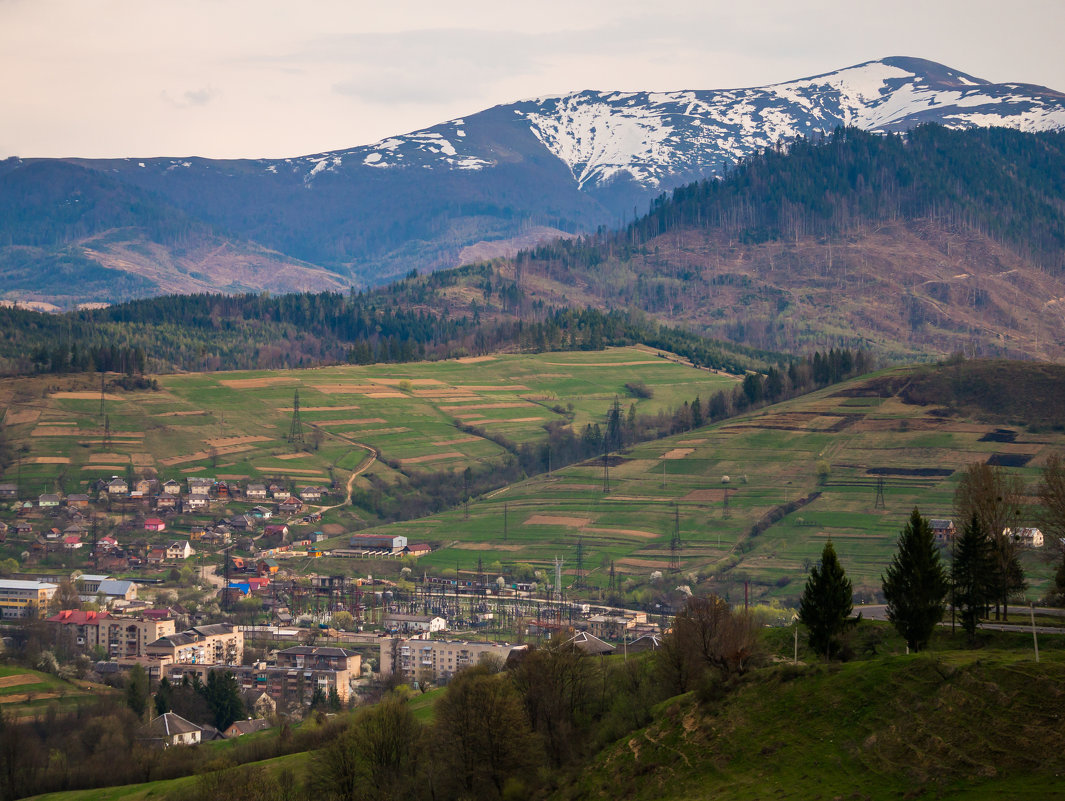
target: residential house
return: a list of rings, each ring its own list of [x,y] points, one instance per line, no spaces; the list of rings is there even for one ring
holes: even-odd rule
[[[38,506],[41,508],[54,508],[60,506],[61,499],[58,494],[48,493],[38,496]]]
[[[151,495],[155,490],[158,483],[155,479],[141,479],[134,482],[132,490],[143,495]]]
[[[256,521],[253,516],[246,514],[238,514],[228,519],[227,523],[235,530],[244,531],[254,530],[256,526]]]
[[[67,535],[62,538],[63,548],[64,550],[71,551],[77,550],[83,547],[83,543],[79,535]]]
[[[311,486],[302,488],[299,492],[299,498],[305,502],[317,502],[321,500],[324,491],[319,487]]]
[[[431,553],[431,546],[427,544],[414,544],[412,545],[407,545],[402,549],[404,554],[415,557],[419,557]]]
[[[277,573],[279,569],[279,565],[274,559],[265,558],[257,561],[255,566],[256,568],[256,572],[261,576],[271,576]]]
[[[28,536],[33,534],[33,528],[32,524],[26,521],[17,521],[13,526],[13,531],[18,536]]]
[[[165,493],[154,497],[154,505],[157,510],[173,510],[177,508],[179,499],[177,496]]]
[[[143,528],[147,531],[160,532],[164,530],[166,526],[165,522],[160,518],[152,517],[154,518],[148,518],[144,521]]]
[[[102,594],[108,603],[118,600],[127,601],[132,601],[137,599],[137,585],[132,581],[121,579],[107,579],[100,582],[96,595]]]
[[[264,529],[264,536],[271,539],[273,538],[277,538],[283,541],[288,538],[290,532],[288,526],[284,524],[267,524]]]
[[[616,651],[615,646],[609,644],[588,632],[579,632],[564,644],[575,648],[589,655],[597,655],[599,656],[608,655]]]
[[[8,483],[4,484],[0,484],[0,499],[15,499],[17,496],[17,485]]]
[[[1003,533],[1015,543],[1022,547],[1033,548],[1042,548],[1044,544],[1044,534],[1040,529],[1031,527],[1026,527],[1022,528],[1018,528],[1014,531],[1008,528],[1004,529]]]
[[[303,503],[300,499],[293,496],[289,496],[278,503],[277,508],[279,514],[297,514],[303,509]]]
[[[281,500],[287,498],[290,493],[287,485],[275,482],[269,484],[268,487],[269,496],[276,500]]]
[[[257,520],[267,520],[273,517],[273,511],[267,507],[263,506],[255,506],[250,511],[251,516]]]
[[[156,547],[149,550],[146,556],[146,561],[149,566],[162,566],[166,560],[166,556],[167,552],[165,548]]]
[[[73,494],[66,497],[65,503],[68,508],[84,509],[89,507],[90,499],[88,495],[84,494]]]
[[[260,718],[236,721],[222,733],[225,738],[230,739],[264,730],[270,728],[271,724],[267,719]]]
[[[162,492],[167,495],[178,496],[181,494],[181,483],[174,479],[168,479],[161,485]]]
[[[447,631],[448,626],[447,619],[437,615],[420,615],[388,612],[384,615],[382,626],[387,631],[407,634],[412,633]]]
[[[191,477],[187,479],[189,495],[202,498],[208,498],[211,490],[214,484],[213,480],[204,478]]]
[[[130,489],[126,481],[116,476],[109,480],[106,485],[106,492],[110,495],[127,495]]]
[[[166,548],[166,556],[167,560],[187,559],[195,553],[189,541],[174,541]]]
[[[593,615],[588,620],[588,630],[595,638],[620,641],[634,631],[637,623],[636,618],[630,615]]]
[[[263,500],[268,497],[266,487],[261,484],[249,484],[245,491],[245,497],[249,500]]]
[[[209,504],[209,498],[204,495],[196,495],[194,496],[190,496],[182,500],[182,507],[183,511],[195,511],[207,508]]]
[[[948,545],[953,542],[957,534],[956,527],[953,520],[933,518],[929,520],[929,524],[932,531],[935,543],[942,546]]]
[[[349,542],[351,548],[359,550],[394,553],[402,551],[408,544],[406,537],[401,535],[356,534],[351,536]]]
[[[139,739],[154,747],[163,748],[184,745],[195,745],[201,743],[201,728],[172,712],[167,712],[155,718],[142,729]]]

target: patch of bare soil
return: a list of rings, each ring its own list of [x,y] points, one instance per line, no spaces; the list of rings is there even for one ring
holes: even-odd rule
[[[388,423],[386,419],[376,417],[374,418],[363,418],[320,421],[316,421],[315,425],[322,427],[329,427],[353,425],[373,424]]]
[[[291,384],[296,383],[293,378],[276,376],[268,376],[264,377],[243,379],[220,379],[219,383],[227,387],[235,389],[251,389],[267,387],[282,384]]]
[[[203,440],[209,447],[222,448],[250,443],[271,441],[271,438],[263,436],[237,436],[233,437],[214,438]]]
[[[31,459],[31,463],[40,464],[70,464],[71,462],[70,458],[66,457],[57,457],[42,456]]]
[[[670,564],[668,560],[641,559],[625,557],[616,560],[617,564],[634,567],[653,568],[668,568]]]
[[[664,454],[662,458],[672,460],[682,459],[694,452],[694,448],[674,448]]]
[[[294,452],[296,453],[284,454],[279,454],[273,457],[282,460],[288,460],[304,458],[311,458],[312,454],[305,452]]]
[[[28,409],[15,411],[9,410],[5,415],[3,419],[4,424],[11,426],[36,422],[40,416],[40,410],[34,409]]]
[[[475,436],[470,436],[449,440],[432,442],[432,446],[447,446],[474,442],[478,442],[482,438]]]
[[[50,397],[58,399],[76,399],[97,400],[101,397],[99,392],[85,391],[63,391],[51,393]],[[122,401],[127,400],[123,396],[110,393],[104,393],[104,399],[111,401]]]
[[[524,401],[516,402],[504,402],[477,404],[469,404],[458,406],[440,406],[440,411],[455,411],[478,410],[493,409],[516,408],[525,408],[534,405]]]
[[[589,518],[545,515],[537,514],[531,516],[524,521],[524,525],[543,525],[562,526],[576,528],[581,528],[590,524],[593,519]]]
[[[594,527],[586,526],[581,529],[585,532],[605,534],[606,535],[617,535],[642,539],[657,539],[660,535],[655,533],[641,530],[630,529],[608,528]]]
[[[0,688],[4,688],[29,684],[35,684],[40,683],[41,679],[33,674],[16,674],[10,676],[0,677]]]
[[[430,454],[416,457],[401,459],[401,464],[418,464],[433,461],[454,458],[465,458],[465,454],[455,451],[436,454]]]
[[[484,420],[479,424],[497,424],[516,423],[535,422],[544,420],[545,418],[541,416],[536,416],[532,417],[526,417],[506,419],[500,419]]]
[[[508,391],[526,391],[530,388],[526,386],[518,384],[510,385],[455,385],[455,390],[463,390],[471,392],[485,392]]]

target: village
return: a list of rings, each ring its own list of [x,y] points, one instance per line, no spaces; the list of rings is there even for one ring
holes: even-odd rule
[[[405,683],[419,690],[446,684],[459,670],[486,660],[502,665],[519,656],[533,643],[557,639],[589,655],[635,654],[658,647],[669,608],[655,614],[566,598],[559,569],[554,581],[509,581],[501,575],[433,576],[413,570],[416,558],[431,551],[430,545],[409,543],[403,536],[352,533],[328,551],[319,544],[328,538],[315,528],[330,490],[279,483],[241,485],[202,478],[128,481],[116,476],[97,483],[89,494],[44,494],[33,500],[21,500],[16,485],[0,485],[0,500],[9,503],[11,522],[0,522],[0,542],[20,557],[8,559],[0,583],[0,607],[5,649],[26,649],[28,644],[52,654],[61,675],[79,660],[84,673],[110,686],[126,687],[132,673],[146,677],[149,687],[206,684],[214,673],[233,680],[239,689],[244,716],[221,732],[205,721],[192,722],[169,710],[151,718],[142,735],[146,742],[163,747],[247,734],[325,707],[340,710],[377,697],[384,686]],[[357,570],[329,575],[297,569],[326,556],[392,562],[396,580]],[[240,511],[217,517],[220,508]]]

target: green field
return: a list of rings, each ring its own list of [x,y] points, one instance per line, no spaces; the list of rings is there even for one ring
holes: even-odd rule
[[[13,719],[20,719],[43,715],[50,706],[61,710],[93,701],[103,692],[114,692],[107,688],[82,682],[71,682],[50,674],[17,666],[0,665],[0,713]]]
[[[857,601],[871,601],[894,550],[896,538],[914,505],[927,517],[952,517],[952,497],[961,470],[998,452],[1031,457],[1026,467],[1014,469],[1034,491],[1046,456],[1065,450],[1065,433],[1030,433],[1021,426],[1013,443],[980,440],[1002,424],[944,417],[936,405],[908,405],[896,397],[862,397],[869,380],[859,379],[697,431],[635,446],[613,461],[608,473],[609,491],[605,493],[602,461],[565,468],[491,493],[471,503],[468,520],[462,509],[381,528],[406,535],[411,542],[431,542],[445,546],[421,560],[423,566],[464,570],[517,563],[548,569],[556,555],[565,559],[565,585],[575,581],[578,541],[588,585],[605,589],[612,561],[617,574],[645,583],[656,570],[665,573],[661,586],[702,581],[734,600],[742,600],[746,580],[752,597],[797,598],[810,565],[830,537],[854,585]],[[1041,597],[1053,569],[1043,550],[1022,553],[1031,598]],[[820,494],[759,532],[751,531],[764,515],[815,493]],[[679,523],[679,578],[668,576],[675,523]],[[830,472],[822,483],[817,474],[818,462],[828,463]],[[940,475],[913,475],[913,470],[938,470]],[[883,479],[883,500],[878,500],[879,478]],[[1025,525],[1036,525],[1033,508]]]
[[[229,373],[211,373],[159,376],[159,391],[126,392],[109,388],[101,410],[100,389],[90,378],[10,379],[0,387],[0,401],[6,408],[6,433],[12,442],[29,447],[20,460],[23,495],[58,490],[80,492],[94,479],[124,474],[130,464],[136,472],[153,471],[161,478],[206,475],[243,480],[285,479],[301,485],[342,480],[367,460],[370,447],[405,471],[460,470],[474,463],[496,460],[505,452],[493,440],[458,429],[464,423],[519,444],[545,438],[544,424],[571,419],[575,428],[601,421],[616,395],[642,415],[672,408],[699,395],[705,399],[737,379],[691,367],[646,348],[634,347],[584,352],[494,356],[442,362]],[[290,444],[295,391],[299,392],[304,444]],[[651,399],[632,398],[624,385],[638,378],[654,391]],[[380,464],[374,469],[386,476],[390,469]],[[4,478],[13,481],[16,468],[12,466]]]

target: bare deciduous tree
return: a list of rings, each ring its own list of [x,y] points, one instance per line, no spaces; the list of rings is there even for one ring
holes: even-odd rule
[[[996,619],[1008,613],[1008,597],[1013,592],[1024,587],[1024,578],[1017,559],[1017,546],[1012,535],[1020,519],[1025,491],[1021,477],[1007,473],[999,467],[975,462],[967,468],[955,490],[954,503],[956,519],[968,522],[975,517],[983,531],[987,532],[993,544],[993,554]]]

